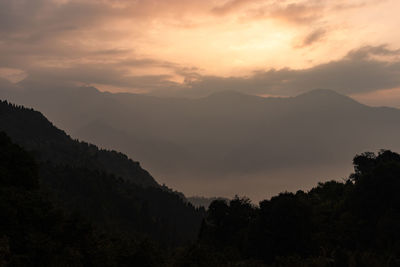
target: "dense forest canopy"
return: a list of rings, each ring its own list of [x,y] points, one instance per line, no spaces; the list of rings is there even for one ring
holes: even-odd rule
[[[158,250],[158,246],[150,241],[137,239],[128,239],[110,235],[96,229],[89,221],[77,214],[72,214],[56,207],[49,199],[47,194],[39,188],[40,179],[37,166],[32,156],[10,140],[4,133],[0,131],[0,266],[35,266],[39,267],[50,266],[128,266],[136,265],[141,266],[159,266],[165,264]]]
[[[298,191],[294,193],[285,192],[268,200],[261,201],[258,206],[252,205],[248,199],[237,197],[229,202],[217,200],[210,205],[206,218],[203,223],[199,238],[199,246],[210,248],[219,254],[221,262],[238,262],[254,259],[261,263],[276,266],[399,266],[400,262],[400,155],[388,150],[382,150],[377,155],[369,152],[356,156],[353,160],[355,171],[345,182],[333,181],[322,183],[308,192]]]

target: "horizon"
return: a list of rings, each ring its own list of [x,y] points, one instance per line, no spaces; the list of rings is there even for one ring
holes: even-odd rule
[[[391,103],[390,100],[391,96],[386,95],[377,102],[370,93],[363,95],[355,94],[346,95],[348,94],[341,93],[333,89],[318,88],[305,90],[296,94],[290,95],[257,94],[253,94],[249,92],[226,88],[225,90],[214,91],[210,91],[205,94],[197,95],[184,95],[186,94],[178,95],[175,94],[171,95],[162,95],[140,92],[123,91],[101,90],[101,89],[91,85],[70,85],[65,87],[61,87],[61,90],[67,91],[79,89],[80,90],[94,89],[99,92],[113,94],[124,94],[141,95],[149,97],[180,99],[198,99],[207,98],[214,95],[220,95],[232,93],[263,98],[267,99],[270,98],[294,98],[314,92],[322,91],[333,92],[339,95],[347,97],[361,104],[372,107],[386,107],[400,109],[400,103]],[[0,90],[17,90],[17,88],[24,90],[29,90],[34,92],[37,89],[45,91],[54,90],[54,87],[46,88],[48,87],[39,88],[35,87],[28,87],[22,83],[18,82],[14,83],[10,83],[2,86],[0,83]],[[382,94],[382,92],[377,92],[378,94]]]
[[[398,26],[396,11],[400,8],[400,3],[395,0],[363,0],[343,1],[287,0],[283,1],[211,0],[204,1],[162,0],[133,1],[123,0],[20,0],[10,1],[2,0],[0,6],[2,11],[0,33],[0,87],[7,83],[23,83],[26,88],[38,87],[51,88],[59,86],[84,85],[94,86],[102,91],[140,93],[160,96],[199,97],[228,88],[254,95],[293,96],[315,88],[331,89],[354,98],[367,105],[400,107],[400,38],[394,34]]]
[[[382,148],[400,152],[400,145],[395,134],[400,132],[400,110],[395,108],[373,107],[358,102],[350,97],[331,90],[317,89],[302,93],[294,97],[261,97],[231,90],[215,92],[206,97],[195,98],[146,96],[135,94],[104,93],[93,87],[86,93],[84,88],[71,87],[55,91],[37,90],[22,90],[0,91],[3,97],[11,102],[33,108],[43,113],[51,122],[74,138],[94,144],[102,148],[119,151],[139,162],[143,168],[150,172],[159,184],[164,184],[189,196],[222,197],[231,198],[235,195],[244,195],[256,202],[285,191],[309,190],[321,181],[346,179],[352,172],[351,159],[357,154],[368,151],[377,152]]]

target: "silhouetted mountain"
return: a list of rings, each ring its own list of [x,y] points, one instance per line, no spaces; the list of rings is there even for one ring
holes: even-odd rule
[[[295,99],[298,105],[308,105],[312,108],[319,109],[332,109],[338,112],[339,110],[344,111],[345,108],[349,111],[353,111],[357,109],[362,109],[366,107],[351,98],[331,90],[321,89],[316,89],[299,95]]]
[[[315,90],[292,98],[265,98],[228,91],[217,93],[204,98],[196,99],[162,98],[126,93],[103,93],[94,89],[76,88],[45,91],[30,88],[11,91],[0,90],[3,96],[16,102],[38,108],[58,125],[66,129],[76,137],[89,141],[109,149],[115,149],[140,160],[143,166],[156,176],[160,181],[191,195],[212,195],[232,197],[238,191],[258,200],[283,190],[295,190],[299,188],[309,188],[319,180],[345,176],[351,169],[350,161],[353,155],[367,150],[372,151],[382,148],[400,149],[400,111],[392,108],[376,108],[363,105],[346,96],[327,90]]]
[[[197,210],[185,200],[183,195],[157,183],[141,166],[120,152],[101,150],[94,145],[73,140],[62,131],[53,126],[41,113],[5,102],[0,102],[0,131],[4,131],[17,143],[32,153],[39,163],[40,182],[42,189],[47,190],[55,203],[70,212],[77,212],[108,233],[137,238],[149,238],[171,245],[181,244],[195,239],[202,216],[202,211]]]
[[[318,101],[320,102],[325,100],[326,101],[331,103],[331,102],[336,100],[337,101],[349,101],[353,103],[359,103],[354,100],[344,95],[340,94],[333,90],[323,89],[315,89],[299,95],[295,98],[300,99],[307,99],[310,101]]]
[[[20,144],[33,153],[42,161],[51,161],[58,164],[62,163],[77,167],[83,166],[90,169],[104,171],[125,179],[139,185],[146,186],[159,186],[148,172],[142,169],[138,162],[134,162],[125,155],[115,151],[110,151],[99,149],[95,146],[84,142],[73,140],[63,131],[57,128],[40,113],[33,110],[29,110],[2,102],[0,104],[0,130],[4,131],[12,137],[14,141]]]
[[[157,244],[147,241],[142,241],[138,239],[119,238],[99,230],[80,216],[69,214],[58,208],[48,199],[48,195],[40,189],[38,168],[32,156],[17,145],[12,143],[5,133],[0,132],[0,219],[1,223],[0,232],[0,266],[32,266],[36,267],[57,266],[160,266],[165,264],[165,252],[161,253]]]

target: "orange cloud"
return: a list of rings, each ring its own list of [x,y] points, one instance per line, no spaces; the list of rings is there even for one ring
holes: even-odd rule
[[[152,91],[184,87],[187,81],[198,81],[203,77],[216,77],[221,79],[231,77],[238,79],[252,76],[255,70],[286,69],[305,71],[329,62],[340,61],[349,51],[366,46],[377,47],[384,42],[395,48],[400,46],[400,36],[393,34],[398,28],[397,11],[400,7],[400,2],[396,0],[375,1],[356,0],[352,1],[336,0],[319,1],[315,0],[228,0],[224,1],[212,0],[65,0],[14,0],[0,2],[0,68],[20,70],[30,77],[55,77],[72,82],[103,84],[109,88],[128,90]],[[396,56],[375,53],[372,57],[376,60],[393,60]],[[360,57],[363,52],[357,50]]]

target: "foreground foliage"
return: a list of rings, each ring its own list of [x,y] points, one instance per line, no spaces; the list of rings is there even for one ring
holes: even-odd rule
[[[229,202],[217,200],[212,203],[201,229],[198,250],[202,251],[206,248],[221,257],[223,262],[231,262],[236,263],[256,260],[258,265],[285,266],[400,266],[400,155],[389,151],[380,151],[377,156],[373,153],[365,153],[354,158],[355,173],[345,182],[332,181],[320,184],[308,192],[282,193],[268,200],[261,201],[258,207],[252,205],[248,199],[237,197]]]
[[[38,169],[32,157],[20,147],[14,144],[4,133],[0,133],[0,266],[131,266],[136,264],[140,266],[159,266],[165,264],[165,259],[159,248],[155,243],[145,240],[124,239],[106,234],[94,228],[92,224],[77,214],[69,214],[54,206],[44,192],[40,190],[39,183]]]

